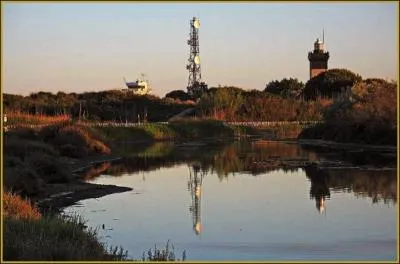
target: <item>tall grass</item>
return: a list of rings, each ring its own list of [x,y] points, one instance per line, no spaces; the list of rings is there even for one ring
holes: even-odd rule
[[[231,137],[235,135],[233,129],[225,125],[223,122],[214,120],[205,120],[185,119],[181,119],[172,122],[169,124],[182,138],[191,139],[197,138],[218,137],[227,137],[225,136]]]
[[[43,128],[39,133],[40,138],[46,142],[58,148],[62,155],[79,158],[87,156],[87,155],[96,153],[99,154],[110,154],[111,152],[110,148],[96,135],[91,131],[87,127],[78,125],[57,125]]]
[[[4,260],[95,260],[127,260],[127,252],[118,247],[107,249],[106,245],[103,244],[98,241],[96,230],[92,229],[85,229],[85,222],[80,216],[76,215],[69,217],[54,215],[41,215],[38,209],[31,204],[29,200],[24,199],[12,192],[3,192],[3,216],[4,214],[3,244]]]
[[[28,260],[63,261],[67,260],[71,261],[76,260],[123,260],[127,258],[127,253],[122,250],[114,249],[111,252],[106,249],[106,246],[98,241],[96,230],[92,229],[83,230],[83,224],[79,218],[75,218],[67,219],[60,216],[44,216],[37,220],[31,219],[26,219],[20,220],[9,218],[4,218],[4,260]]]
[[[70,115],[64,115],[50,116],[41,114],[37,114],[33,115],[31,114],[15,111],[11,112],[7,112],[7,124],[11,125],[18,124],[31,124],[35,125],[44,124],[52,124],[63,123],[68,122],[72,120]]]
[[[22,219],[31,219],[36,220],[41,218],[41,215],[38,209],[32,205],[30,201],[22,198],[18,195],[14,193],[10,192],[3,192],[3,215],[5,218]]]
[[[98,128],[105,136],[108,140],[137,142],[142,141],[169,140],[182,139],[192,139],[214,137],[233,136],[234,134],[233,130],[227,126],[225,126],[223,122],[212,120],[179,120],[165,124],[146,124],[142,126],[132,127],[100,127]]]
[[[182,259],[177,259],[175,255],[175,250],[173,244],[170,244],[170,241],[168,240],[166,245],[164,249],[159,249],[155,244],[154,248],[154,252],[151,248],[147,251],[147,258],[144,251],[142,258],[143,261],[185,261],[186,259],[186,251],[184,250],[182,254]]]

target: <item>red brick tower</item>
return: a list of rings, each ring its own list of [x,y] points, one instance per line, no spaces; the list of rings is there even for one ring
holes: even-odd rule
[[[329,52],[325,51],[324,42],[324,32],[323,34],[323,38],[322,42],[319,38],[315,41],[314,46],[314,50],[308,53],[308,58],[310,62],[310,79],[327,70],[328,66]]]

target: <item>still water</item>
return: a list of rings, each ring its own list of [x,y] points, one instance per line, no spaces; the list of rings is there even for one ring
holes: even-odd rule
[[[112,163],[103,164],[89,173],[88,181],[100,184],[111,184],[132,187],[133,191],[105,196],[101,198],[85,200],[64,210],[68,214],[76,212],[88,219],[88,226],[98,228],[100,239],[110,245],[121,246],[127,250],[131,258],[141,259],[142,253],[153,247],[164,248],[168,239],[174,245],[176,257],[181,259],[184,249],[188,260],[395,260],[397,256],[397,185],[396,162],[391,159],[382,159],[376,164],[370,161],[375,154],[366,154],[355,159],[349,153],[319,153],[307,150],[296,144],[258,141],[249,141],[206,146],[179,146],[167,143],[151,146],[142,152]],[[305,166],[311,161],[315,161],[319,166]]]

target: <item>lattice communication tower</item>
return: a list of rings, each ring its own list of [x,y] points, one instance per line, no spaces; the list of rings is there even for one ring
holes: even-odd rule
[[[196,99],[200,97],[202,93],[208,89],[207,85],[203,82],[201,82],[201,70],[199,48],[199,34],[198,32],[200,27],[200,23],[199,18],[193,17],[190,22],[190,34],[188,42],[187,42],[190,47],[190,55],[188,60],[188,64],[186,67],[189,72],[188,84],[187,88],[189,96]]]

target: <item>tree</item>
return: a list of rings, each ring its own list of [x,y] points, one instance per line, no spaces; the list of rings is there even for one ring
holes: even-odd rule
[[[304,83],[300,82],[297,78],[285,78],[280,81],[277,80],[269,82],[264,90],[264,92],[278,95],[282,97],[283,98],[297,98],[301,93],[304,88]]]
[[[312,78],[307,82],[303,91],[303,95],[305,99],[311,99],[315,100],[317,97],[334,98],[339,95],[350,90],[353,85],[358,82],[362,80],[361,76],[346,69],[330,69]]]
[[[214,88],[210,89],[207,93],[202,96],[199,102],[198,107],[204,116],[205,115],[212,116],[217,119],[231,120],[235,118],[235,114],[243,102],[242,89],[234,87],[224,87],[222,88]]]
[[[397,104],[396,97],[397,85],[396,81],[388,82],[382,79],[377,79],[367,79],[354,85],[352,88],[353,99],[354,103],[353,108],[353,118],[356,121],[360,121],[358,119],[382,124],[395,125],[397,120]]]
[[[190,97],[185,91],[181,90],[173,90],[165,95],[166,98],[169,98],[178,99],[182,101],[185,101],[190,100]]]

